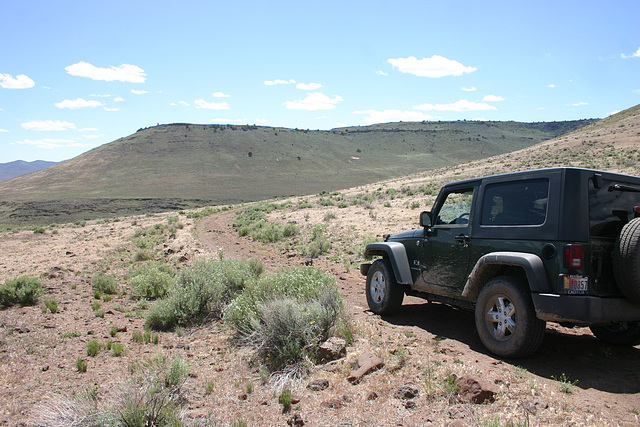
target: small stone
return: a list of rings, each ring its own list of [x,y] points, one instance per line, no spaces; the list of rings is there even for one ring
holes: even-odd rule
[[[287,424],[291,426],[302,426],[305,424],[304,421],[301,416],[300,413],[294,413],[293,416],[288,419]]]
[[[497,391],[495,385],[481,379],[473,377],[460,377],[455,382],[456,386],[458,386],[458,397],[461,402],[466,403],[482,404],[486,401],[492,402]]]
[[[359,356],[357,364],[359,368],[351,372],[347,378],[347,380],[353,384],[359,383],[363,376],[368,374],[383,367],[384,363],[382,359],[379,358],[370,352],[366,352]]]
[[[327,389],[329,386],[329,381],[325,379],[321,379],[319,380],[315,380],[308,384],[307,388],[313,391],[321,391]]]
[[[412,399],[418,396],[420,390],[411,385],[405,385],[398,388],[394,393],[394,397],[397,399],[401,399],[405,400]]]
[[[336,337],[331,337],[326,341],[319,346],[317,354],[318,359],[322,362],[326,361],[330,361],[346,356],[346,340]]]

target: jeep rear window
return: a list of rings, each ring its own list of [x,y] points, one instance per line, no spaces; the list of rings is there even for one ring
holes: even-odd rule
[[[624,225],[634,218],[633,210],[635,206],[640,205],[640,194],[635,191],[625,191],[624,186],[619,189],[614,189],[615,182],[610,182],[604,181],[600,188],[595,188],[592,178],[589,181],[589,201],[590,235],[596,237],[616,238]]]
[[[511,225],[539,225],[544,224],[547,214],[549,182],[547,178],[543,179],[526,180],[492,184],[486,185],[481,220],[482,225],[506,226]]]

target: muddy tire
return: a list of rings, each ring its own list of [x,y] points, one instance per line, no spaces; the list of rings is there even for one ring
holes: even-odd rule
[[[479,294],[475,310],[475,320],[478,333],[482,342],[488,350],[499,356],[510,358],[526,357],[535,352],[541,344],[545,333],[546,323],[538,319],[527,287],[524,282],[514,277],[508,276],[501,276],[493,279],[486,284]]]
[[[614,246],[613,257],[614,275],[619,289],[628,300],[635,303],[640,303],[640,218],[634,218],[624,226]]]
[[[367,275],[366,288],[367,303],[371,311],[380,315],[390,315],[399,311],[403,301],[404,295],[404,289],[398,284],[388,259],[377,259],[370,268]]]
[[[622,322],[606,326],[591,326],[590,328],[593,334],[601,341],[608,344],[623,346],[634,346],[640,344],[640,322]]]

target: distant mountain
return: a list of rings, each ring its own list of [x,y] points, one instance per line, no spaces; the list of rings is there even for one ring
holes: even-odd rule
[[[0,163],[0,181],[6,180],[32,172],[45,169],[56,164],[55,162],[44,161],[40,160],[29,162],[20,160],[6,163]]]
[[[0,183],[0,223],[51,223],[206,206],[247,202],[285,196],[312,194],[324,191],[333,191],[488,157],[524,148],[592,124],[595,120],[537,123],[473,121],[438,122],[404,122],[340,128],[324,131],[253,126],[178,124],[160,125],[140,130],[134,134],[109,143],[47,169]]]

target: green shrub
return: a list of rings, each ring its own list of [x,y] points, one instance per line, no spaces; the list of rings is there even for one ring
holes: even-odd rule
[[[43,291],[42,286],[38,278],[27,276],[20,276],[18,278],[6,281],[4,286],[0,286],[0,305],[8,307],[18,303],[22,306],[28,306],[37,304],[39,298]]]
[[[90,341],[86,344],[87,348],[87,355],[91,357],[95,357],[99,352],[101,348],[101,347],[100,343],[96,340],[91,340],[93,341]]]
[[[255,347],[267,366],[274,371],[297,365],[307,358],[313,358],[319,344],[326,340],[342,313],[342,302],[335,280],[332,276],[311,267],[305,267],[286,271],[276,275],[266,276],[249,285],[229,306],[224,318],[248,344]]]
[[[58,308],[57,303],[55,300],[46,300],[44,301],[45,307],[45,312],[47,308],[52,313],[56,313]]]
[[[260,261],[242,261],[227,259],[220,260],[196,261],[192,267],[182,271],[178,277],[176,282],[167,293],[166,297],[158,301],[149,309],[146,319],[147,326],[156,330],[169,330],[179,326],[187,326],[198,323],[207,318],[221,318],[224,308],[247,284],[255,279],[262,271],[264,267]]]
[[[111,349],[114,357],[119,357],[123,354],[124,350],[124,345],[123,345],[119,343],[115,343],[111,345]]]
[[[316,224],[312,230],[312,233],[310,241],[302,250],[303,254],[312,258],[316,258],[321,255],[325,254],[330,250],[332,246],[331,244],[324,234],[326,227],[321,224]]]
[[[189,365],[180,358],[176,356],[170,359],[160,354],[132,365],[130,370],[133,376],[132,387],[127,388],[120,400],[120,407],[116,407],[113,412],[116,416],[120,425],[129,426],[175,426],[182,425],[180,418],[180,404],[185,401],[183,387],[187,377]]]
[[[118,290],[118,283],[114,277],[101,273],[97,273],[92,279],[92,286],[95,292],[106,294],[116,294]]]
[[[156,299],[164,296],[175,282],[176,270],[165,264],[153,262],[132,270],[129,274],[133,295],[139,298]]]
[[[77,358],[76,361],[76,367],[78,371],[83,373],[87,371],[87,362],[84,360],[80,358]]]

